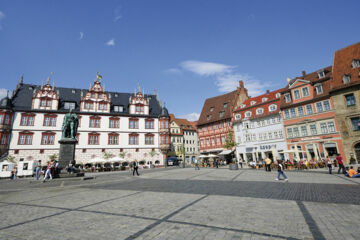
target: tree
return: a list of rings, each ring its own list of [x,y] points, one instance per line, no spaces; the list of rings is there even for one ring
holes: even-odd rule
[[[158,154],[155,150],[153,150],[149,153],[151,157],[154,157],[155,155],[159,155]]]
[[[229,131],[229,132],[225,140],[225,144],[222,146],[226,149],[231,150],[235,147],[237,146],[237,144],[234,140],[233,138],[233,134],[232,131]]]
[[[49,156],[51,162],[52,161],[56,161],[58,157],[58,154],[55,153]]]
[[[115,156],[111,153],[109,153],[105,151],[103,154],[104,159],[107,160],[108,160],[114,157]]]
[[[6,160],[10,162],[15,163],[15,157],[11,155],[8,155],[6,159]]]
[[[119,155],[119,157],[124,159],[126,155],[126,152],[120,152]]]

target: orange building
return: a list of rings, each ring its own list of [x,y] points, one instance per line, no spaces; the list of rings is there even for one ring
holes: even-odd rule
[[[314,159],[318,160],[327,156],[334,157],[338,154],[345,155],[340,132],[340,129],[336,120],[334,103],[329,93],[330,89],[330,84],[332,80],[332,68],[331,66],[309,74],[303,72],[302,76],[298,77],[289,81],[288,85],[282,93],[280,103],[280,107],[283,120],[286,139],[289,150],[294,150],[294,154],[290,154],[290,158],[310,159]]]

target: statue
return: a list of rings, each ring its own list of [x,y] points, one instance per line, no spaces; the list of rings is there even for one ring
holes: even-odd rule
[[[65,114],[63,121],[62,128],[62,139],[67,138],[72,139],[76,139],[77,132],[79,121],[79,120],[76,114],[74,113],[72,113],[72,109],[70,109],[69,113]]]

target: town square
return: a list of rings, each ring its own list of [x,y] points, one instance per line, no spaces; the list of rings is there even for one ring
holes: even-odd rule
[[[358,239],[360,234],[360,35],[356,30],[359,3],[354,0],[342,1],[275,1],[198,0],[194,1],[138,0],[81,1],[3,0],[0,7],[0,239],[316,239]]]

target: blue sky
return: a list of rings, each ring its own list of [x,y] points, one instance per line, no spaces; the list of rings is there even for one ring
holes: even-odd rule
[[[236,88],[238,81],[242,79],[252,96],[263,93],[267,89],[274,90],[285,86],[287,77],[297,77],[303,69],[309,72],[331,65],[334,51],[360,41],[358,13],[360,6],[360,1],[291,1],[171,0],[141,0],[73,1],[35,0],[29,1],[1,0],[0,8],[0,94],[4,95],[5,89],[13,90],[22,73],[26,83],[40,84],[52,72],[55,85],[65,87],[87,88],[94,79],[98,70],[101,74],[107,90],[132,93],[139,83],[146,93],[152,93],[156,90],[161,100],[166,103],[167,108],[178,117],[196,118],[200,112],[205,99],[228,92]]]

